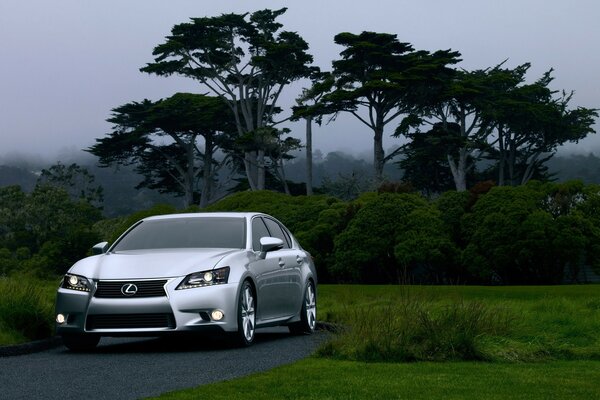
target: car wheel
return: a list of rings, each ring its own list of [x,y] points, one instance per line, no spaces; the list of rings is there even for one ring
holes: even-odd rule
[[[96,335],[86,334],[70,334],[68,335],[63,335],[62,338],[64,345],[69,349],[73,351],[87,351],[92,350],[96,347],[100,340],[100,336]]]
[[[238,343],[245,346],[249,346],[253,343],[255,334],[255,319],[256,315],[255,310],[255,306],[256,302],[254,290],[251,284],[246,280],[242,285],[239,296],[238,305],[238,330],[237,335]]]
[[[306,287],[302,304],[300,316],[300,321],[289,325],[290,332],[294,334],[309,334],[313,333],[316,327],[316,293],[313,281],[309,281]]]

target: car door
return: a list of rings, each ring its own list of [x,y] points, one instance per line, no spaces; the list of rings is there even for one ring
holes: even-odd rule
[[[284,248],[269,255],[277,259],[277,265],[280,267],[277,275],[277,285],[275,289],[275,296],[278,300],[275,312],[282,317],[290,316],[298,312],[303,289],[301,277],[299,250],[291,248],[292,244],[291,238],[285,232],[284,228],[275,220],[264,216],[264,221],[269,231],[271,236],[281,239],[284,243]]]
[[[252,244],[253,249],[257,255],[257,259],[250,263],[250,268],[254,276],[257,287],[257,320],[264,321],[276,318],[280,315],[278,303],[280,295],[278,285],[280,270],[278,256],[276,255],[277,251],[267,253],[264,259],[259,257],[260,247],[260,238],[271,236],[266,226],[261,217],[254,217],[251,224]]]

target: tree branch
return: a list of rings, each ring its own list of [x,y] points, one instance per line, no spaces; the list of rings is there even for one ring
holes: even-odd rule
[[[350,111],[351,115],[352,114],[364,124],[369,127],[369,128],[374,129],[374,125],[369,124],[368,122],[361,117],[354,111]]]

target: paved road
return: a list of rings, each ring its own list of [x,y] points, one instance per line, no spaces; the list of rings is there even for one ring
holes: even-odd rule
[[[13,399],[136,399],[149,396],[155,396],[165,392],[232,378],[262,371],[309,356],[325,338],[327,333],[318,332],[310,336],[291,336],[286,328],[258,329],[255,344],[248,348],[233,348],[224,341],[213,338],[103,338],[95,352],[86,353],[73,353],[62,347],[30,355],[0,358],[0,398],[4,400]]]

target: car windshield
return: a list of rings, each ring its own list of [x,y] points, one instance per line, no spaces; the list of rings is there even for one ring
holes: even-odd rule
[[[245,248],[245,219],[229,217],[196,217],[192,218],[176,218],[149,220],[141,222],[125,235],[115,246],[111,251],[115,252],[131,250],[153,249],[188,248]]]

